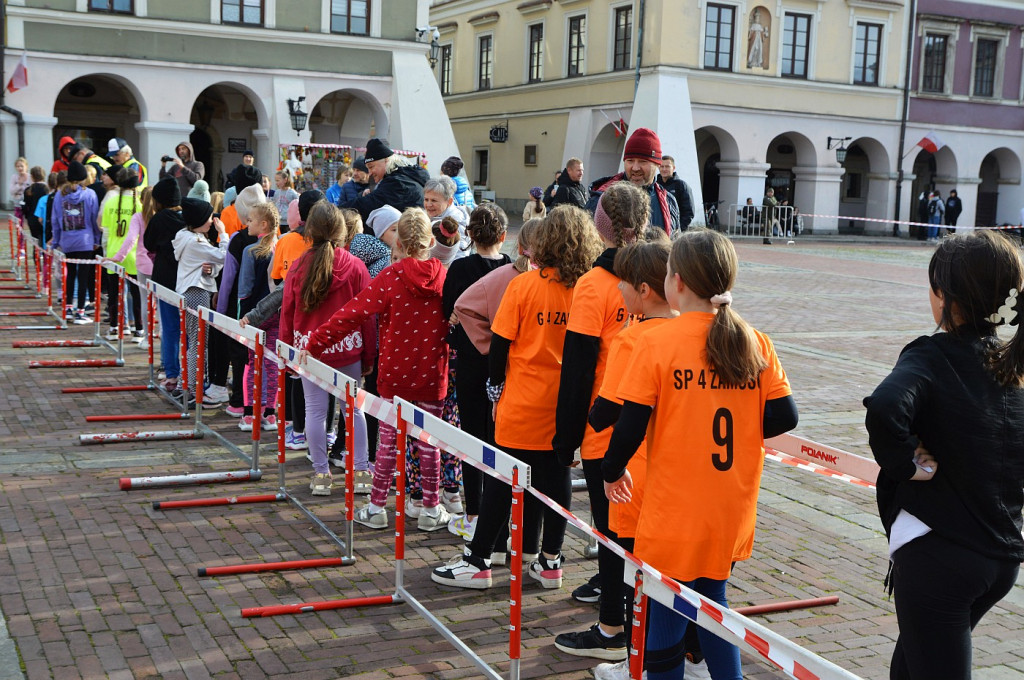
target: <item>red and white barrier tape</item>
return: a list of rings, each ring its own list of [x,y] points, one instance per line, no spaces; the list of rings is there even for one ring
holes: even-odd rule
[[[970,226],[962,225],[954,226],[942,224],[934,224],[903,220],[878,218],[874,218],[846,215],[832,215],[808,213],[800,213],[800,217],[805,217],[878,223],[889,224],[897,224],[910,226],[931,227],[948,228],[956,230],[1015,230],[1024,228],[1020,225]]]

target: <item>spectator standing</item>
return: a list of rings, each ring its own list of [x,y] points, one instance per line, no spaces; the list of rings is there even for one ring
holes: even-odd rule
[[[346,164],[343,163],[339,165],[336,174],[336,181],[325,191],[326,201],[338,207],[342,192],[342,188],[349,180],[352,176],[352,168]]]
[[[954,233],[958,218],[963,210],[962,201],[959,197],[956,189],[950,190],[950,192],[945,204],[945,223],[947,227],[954,227],[948,230],[950,233]]]
[[[124,139],[120,138],[113,138],[108,143],[108,152],[107,156],[114,164],[134,170],[138,177],[139,182],[138,187],[141,189],[148,186],[148,172],[144,165],[139,162],[133,155],[132,149]],[[187,193],[182,191],[183,195]]]
[[[581,183],[584,172],[584,166],[582,160],[574,157],[568,160],[565,168],[558,177],[556,181],[557,187],[554,196],[549,196],[545,201],[546,208],[551,208],[563,204],[571,204],[585,210],[590,197],[590,190]]]
[[[522,218],[524,223],[530,219],[539,218],[545,218],[547,211],[542,199],[544,195],[543,190],[539,187],[534,187],[529,191],[530,199],[525,206],[523,211]]]
[[[410,207],[423,207],[423,188],[429,178],[427,171],[405,158],[394,153],[385,139],[373,138],[368,141],[364,159],[370,175],[377,184],[372,191],[366,190],[350,206],[358,211],[366,224],[372,211],[385,205],[389,205],[401,212]]]
[[[77,150],[78,145],[73,137],[65,136],[59,140],[58,147],[58,159],[55,160],[51,168],[51,172],[59,172],[68,170],[68,166]]]
[[[762,201],[762,209],[761,214],[763,226],[763,243],[766,245],[771,245],[770,235],[775,227],[776,219],[777,221],[776,209],[779,204],[772,187],[768,187]]]
[[[441,173],[452,178],[456,186],[456,191],[454,197],[454,201],[456,204],[464,207],[466,215],[469,216],[476,207],[473,192],[467,180],[460,173],[464,167],[464,163],[461,158],[455,156],[451,156],[441,165]]]
[[[161,159],[161,167],[159,173],[159,179],[172,176],[178,184],[179,190],[182,196],[187,196],[197,181],[205,179],[205,167],[203,163],[196,160],[192,144],[188,141],[182,141],[175,147],[175,157],[165,156]],[[170,168],[167,167],[167,163],[171,163]]]
[[[942,200],[940,192],[936,190],[931,192],[928,203],[928,221],[929,225],[927,235],[929,243],[937,243],[939,238],[939,227],[943,222],[945,210],[945,205]]]
[[[663,155],[657,182],[675,196],[678,205],[680,229],[685,231],[693,219],[695,213],[689,187],[678,175],[675,170],[675,162],[673,156]]]
[[[632,133],[625,146],[624,159],[625,171],[610,177],[601,178],[593,183],[591,196],[586,208],[594,215],[600,196],[609,186],[624,179],[647,192],[651,206],[649,225],[661,228],[671,235],[680,229],[679,207],[674,196],[656,181],[662,158],[660,138],[654,131],[647,128],[639,128]]]
[[[369,174],[365,161],[363,157],[358,157],[353,163],[351,171],[351,178],[343,185],[342,185],[338,202],[339,207],[346,208],[350,207],[361,194],[369,188]]]

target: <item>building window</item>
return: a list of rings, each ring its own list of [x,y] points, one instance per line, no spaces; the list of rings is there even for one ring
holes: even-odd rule
[[[440,53],[439,60],[440,67],[439,70],[439,80],[440,90],[442,95],[447,95],[451,94],[452,88],[452,44],[442,45]]]
[[[543,79],[543,24],[534,24],[529,26],[529,45],[528,82],[532,83],[539,82]]]
[[[881,53],[881,39],[882,25],[869,23],[857,23],[854,68],[854,83],[864,85],[879,85],[879,68]]]
[[[735,18],[735,8],[730,6],[712,4],[708,3],[707,9],[705,30],[704,69],[729,71],[733,70],[733,49]]]
[[[632,5],[615,9],[614,16],[614,53],[613,70],[625,70],[630,68],[631,56],[632,10]]]
[[[369,0],[331,0],[331,33],[338,33],[360,35],[369,35]]]
[[[996,40],[979,38],[976,42],[973,95],[980,97],[991,97],[995,96],[996,60],[1000,45],[1000,41]]]
[[[486,149],[477,149],[475,152],[476,167],[475,180],[475,186],[488,186],[489,162],[489,151]]]
[[[222,10],[221,19],[222,23],[229,24],[263,25],[263,4],[262,0],[222,0]]]
[[[524,165],[529,166],[537,166],[537,145],[524,145]]]
[[[493,64],[493,36],[488,35],[479,37],[478,44],[478,90],[490,90],[492,86]]]
[[[783,37],[782,66],[782,75],[786,77],[801,78],[807,79],[808,75],[807,71],[809,51],[811,16],[802,14],[791,14],[787,13],[785,17]]]
[[[134,14],[133,0],[90,0],[89,5],[89,10],[96,12],[103,12],[125,14]]]
[[[586,16],[577,16],[569,19],[568,42],[568,53],[567,76],[574,77],[583,75],[584,68]]]
[[[934,92],[941,93],[945,91],[945,87],[948,47],[948,35],[926,34],[925,38],[922,88],[923,92]]]

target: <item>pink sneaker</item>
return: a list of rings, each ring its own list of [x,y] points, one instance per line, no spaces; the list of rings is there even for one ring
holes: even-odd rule
[[[235,407],[235,406],[228,405],[225,409],[226,414],[232,417],[241,418],[244,414],[244,406],[239,406]]]
[[[276,415],[272,413],[262,417],[261,421],[261,425],[264,430],[271,429],[277,429],[277,424]]]
[[[243,431],[252,431],[254,422],[254,416],[250,415],[242,416],[239,422],[239,429]]]

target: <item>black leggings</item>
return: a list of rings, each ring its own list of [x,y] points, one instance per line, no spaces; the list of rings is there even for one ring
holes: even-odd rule
[[[971,632],[986,612],[1007,594],[1015,583],[1020,566],[1016,561],[996,560],[954,543],[933,531],[899,548],[893,555],[892,583],[900,633],[893,654],[890,670],[891,680],[921,680],[937,678],[952,680],[971,678],[972,655]]]
[[[77,264],[68,262],[67,267],[67,275],[66,288],[68,297],[71,296],[76,279],[78,283],[77,300],[77,310],[84,310],[87,294],[92,296],[91,292],[95,284],[93,279],[95,265],[89,264]],[[95,251],[75,251],[65,253],[66,259],[95,260]]]
[[[456,374],[456,394],[462,430],[486,443],[493,444],[494,426],[492,415],[492,404],[486,396],[486,382],[488,375],[487,357],[460,349]],[[466,501],[466,514],[472,516],[479,515],[485,475],[471,465],[462,465],[463,483]]]
[[[107,308],[108,320],[111,327],[118,326],[118,304],[120,292],[120,277],[110,272],[104,272],[107,280]],[[134,319],[135,330],[142,331],[142,323],[141,295],[138,288],[128,281],[126,286],[131,302]],[[127,330],[128,318],[125,314],[125,325]]]
[[[607,626],[624,626],[626,611],[626,594],[623,577],[624,561],[603,545],[598,545],[598,570],[601,586],[601,596],[599,614],[599,621]],[[611,531],[608,525],[609,511],[609,502],[605,493],[600,459],[581,461],[590,500],[593,526],[611,540],[623,545],[615,533]]]
[[[503,526],[507,526],[510,518],[512,493],[509,485],[488,475],[484,485],[482,503],[470,549],[473,555],[486,559],[490,558]],[[509,454],[530,466],[533,486],[567,510],[571,501],[571,485],[569,469],[559,463],[553,451],[542,451],[511,449],[503,449]],[[543,539],[540,546],[544,553],[558,555],[561,551],[567,522],[562,516],[549,509],[527,493],[524,506],[524,528],[523,553],[533,552],[543,523]],[[505,551],[503,545],[498,547],[498,551]]]

